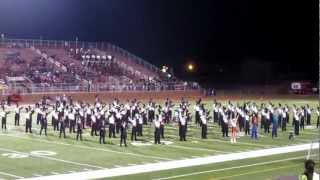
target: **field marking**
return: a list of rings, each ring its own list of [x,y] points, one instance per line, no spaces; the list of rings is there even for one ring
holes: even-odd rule
[[[319,135],[319,133],[310,132],[302,131],[301,134],[304,135],[302,134],[313,135]]]
[[[303,145],[290,146],[274,148],[264,149],[252,151],[237,153],[225,154],[205,157],[197,158],[182,160],[178,160],[155,163],[146,164],[144,165],[130,166],[118,168],[114,168],[105,170],[97,170],[85,172],[81,172],[70,174],[65,174],[49,176],[45,176],[40,178],[30,178],[36,180],[45,180],[58,179],[62,180],[75,179],[75,178],[79,180],[86,179],[94,179],[111,177],[129,175],[142,173],[146,173],[165,170],[173,170],[171,169],[190,167],[211,164],[229,161],[239,160],[251,158],[255,158],[269,156],[273,155],[290,153],[295,152],[308,150],[310,148],[310,144],[301,144]],[[319,143],[313,145],[315,148],[319,148]]]
[[[127,164],[130,166],[136,166],[138,164]]]
[[[241,142],[237,141],[236,145],[237,144],[243,145],[256,146],[266,148],[270,148],[279,147],[281,146],[274,145],[258,144],[253,143]],[[218,142],[227,143],[231,145],[230,141],[226,141],[217,139],[204,139],[204,141],[208,141],[212,142],[213,141]],[[191,138],[194,139],[199,139],[200,141],[200,138]]]
[[[38,174],[31,174],[34,176],[39,177],[43,176],[44,175]]]
[[[294,164],[296,165],[291,165],[283,166],[275,168],[272,168],[261,170],[252,171],[245,173],[238,174],[230,176],[226,176],[218,178],[214,178],[217,180],[223,179],[227,179],[232,177],[236,177],[250,174],[254,174],[259,173],[271,171],[279,169],[283,169],[299,166],[301,166],[301,164]]]
[[[221,151],[217,150],[204,148],[191,147],[185,146],[173,145],[169,145],[166,147],[171,147],[183,149],[195,150],[202,151],[214,152],[225,153],[231,153],[226,151]]]
[[[160,157],[154,156],[145,155],[132,153],[128,152],[122,152],[106,149],[92,147],[80,145],[74,144],[63,143],[61,142],[51,141],[39,139],[36,139],[27,137],[23,137],[15,135],[7,134],[0,133],[0,135],[12,137],[29,140],[32,141],[44,142],[50,144],[55,144],[69,146],[78,147],[78,148],[94,150],[100,151],[109,152],[120,154],[125,154],[127,155],[141,157],[153,159],[168,160],[172,160],[174,159]]]
[[[281,146],[272,145],[258,144],[243,142],[236,141],[238,142],[236,144],[244,145],[255,146],[266,148],[276,147],[280,147]],[[199,142],[203,141],[210,142],[214,142],[212,141],[226,143],[231,145],[230,141],[226,141],[217,139],[204,139],[193,137],[187,137],[187,139],[189,139],[198,140]],[[178,136],[170,135],[166,135],[165,136],[172,137],[176,137]]]
[[[116,165],[112,165],[116,168],[120,168],[124,166]]]
[[[25,177],[15,175],[13,174],[8,173],[4,172],[1,172],[0,170],[0,174],[6,176],[17,178],[22,179],[20,178],[24,178]]]
[[[276,163],[281,162],[305,158],[305,156],[300,156],[298,157],[290,158],[278,160],[262,162],[263,163],[246,164],[248,165],[235,166],[227,168],[216,169],[212,170],[203,171],[191,173],[178,175],[165,177],[153,179],[156,180],[162,180],[173,179],[177,178],[190,176],[202,174],[214,172],[217,172],[230,170],[244,168],[248,167],[264,165]],[[299,165],[301,165],[300,163]]]
[[[91,171],[91,169],[84,168],[83,170],[87,171]]]
[[[99,169],[104,169],[104,167],[98,166],[82,163],[80,163],[72,161],[65,160],[51,157],[39,155],[34,154],[30,153],[26,153],[19,151],[14,150],[5,148],[0,148],[0,151],[4,151],[16,153],[26,155],[33,157],[43,158],[46,159],[55,161],[62,162],[66,163],[80,166],[93,167]]]

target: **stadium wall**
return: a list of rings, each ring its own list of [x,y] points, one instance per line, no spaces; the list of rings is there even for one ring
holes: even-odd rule
[[[33,103],[38,101],[44,96],[48,96],[52,98],[54,101],[55,97],[55,96],[62,95],[70,96],[75,100],[81,100],[87,102],[92,102],[95,100],[95,96],[98,95],[101,100],[106,101],[110,101],[114,99],[115,98],[117,98],[121,100],[125,100],[129,99],[131,100],[135,98],[139,100],[148,100],[151,98],[155,100],[164,100],[167,98],[169,98],[173,100],[180,100],[182,96],[188,99],[194,99],[198,98],[202,96],[202,92],[199,90],[186,90],[184,91],[147,91],[115,92],[110,91],[106,92],[73,92],[45,93],[41,93],[29,94],[21,95],[21,102],[19,102],[23,104],[28,103]],[[3,101],[7,96],[0,96]]]
[[[170,90],[168,91],[136,91],[114,92],[110,91],[106,92],[70,92],[48,93],[41,93],[29,94],[21,95],[21,99],[20,104],[29,104],[34,103],[40,100],[44,96],[48,96],[54,100],[55,96],[59,95],[63,95],[70,96],[75,100],[80,100],[86,102],[94,102],[96,94],[101,100],[109,102],[116,98],[124,101],[128,99],[131,100],[135,98],[142,101],[147,101],[152,98],[154,100],[160,101],[164,101],[166,98],[170,98],[172,100],[179,100],[183,97],[190,101],[193,101],[201,97],[204,100],[209,100],[211,101],[215,99],[218,100],[267,100],[277,100],[281,99],[283,100],[287,99],[294,100],[310,100],[319,101],[320,104],[318,95],[299,95],[289,94],[285,95],[273,94],[264,95],[260,94],[245,94],[240,95],[236,93],[234,94],[221,94],[221,93],[216,96],[205,96],[203,91],[199,90],[194,90],[174,91]],[[6,100],[8,96],[0,95],[0,100]]]

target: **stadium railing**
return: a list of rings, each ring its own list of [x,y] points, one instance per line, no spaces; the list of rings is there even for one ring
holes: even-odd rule
[[[44,84],[36,84],[19,84],[9,85],[9,87],[5,89],[0,90],[2,95],[9,95],[13,93],[13,92],[21,94],[27,94],[46,93],[69,92],[105,92],[109,91],[115,92],[138,91],[177,91],[196,90],[200,90],[200,86],[196,86],[191,83],[186,84],[178,83],[174,83],[152,84],[148,85],[142,84],[120,84],[102,83],[88,84],[90,83],[76,84],[56,84],[52,85]]]

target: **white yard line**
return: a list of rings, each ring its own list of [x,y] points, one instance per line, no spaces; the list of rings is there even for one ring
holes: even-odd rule
[[[237,141],[236,145],[237,144],[243,145],[254,146],[266,148],[269,148],[280,147],[276,145],[272,145],[258,144],[253,143],[241,142]],[[231,144],[230,141],[226,141],[217,139],[205,139],[205,141],[209,141],[213,142],[212,141],[225,143],[230,144]],[[199,138],[191,138],[193,139],[197,139],[202,140]]]
[[[44,175],[38,174],[31,174],[34,176],[39,177],[43,176]]]
[[[274,168],[270,168],[261,170],[251,171],[245,173],[237,174],[229,176],[225,176],[214,179],[216,180],[227,179],[229,178],[241,176],[252,174],[255,174],[265,172],[276,170],[282,169],[293,168],[291,167],[302,166],[299,164],[296,164],[292,165],[288,165]]]
[[[66,163],[75,165],[82,166],[91,167],[99,169],[104,169],[104,167],[98,166],[82,163],[60,159],[47,156],[36,155],[28,153],[26,153],[10,149],[4,148],[0,148],[0,151],[3,151],[15,153],[27,155],[32,157],[36,157],[50,160]]]
[[[227,151],[222,151],[211,149],[201,148],[197,148],[193,147],[183,146],[174,145],[170,144],[172,145],[167,145],[167,147],[172,147],[176,148],[185,149],[199,151],[215,152],[224,153],[230,153]]]
[[[19,178],[20,179],[25,177],[14,175],[9,173],[3,172],[0,171],[0,174],[6,176],[12,177],[15,178]]]
[[[39,178],[30,178],[36,180],[53,180],[57,179],[62,180],[76,179],[80,180],[85,179],[94,179],[110,177],[129,175],[143,173],[147,173],[156,171],[169,170],[177,168],[182,168],[203,165],[223,162],[230,161],[246,159],[251,158],[255,158],[288,153],[302,151],[310,149],[310,144],[303,144],[301,145],[289,146],[283,147],[264,149],[252,151],[236,153],[219,155],[197,158],[182,160],[178,160],[163,162],[146,164],[142,165],[124,167],[118,168],[98,170],[68,174],[64,174],[51,176],[47,176]],[[319,148],[319,143],[313,145],[315,148]]]
[[[204,139],[193,137],[187,137],[187,139],[199,140],[197,141],[199,142],[203,141],[210,142],[220,142],[224,143],[231,144],[230,141],[226,141],[217,139]],[[243,145],[254,146],[266,148],[276,147],[280,147],[278,146],[272,145],[258,144],[252,143],[242,142],[236,141],[238,142],[234,145],[238,144]],[[165,136],[172,137],[176,137],[178,136],[170,135],[166,135]]]
[[[177,175],[173,176],[165,177],[154,179],[155,180],[160,180],[173,179],[177,178],[190,176],[202,174],[215,172],[224,171],[230,170],[243,168],[248,167],[264,165],[276,163],[281,162],[305,158],[305,156],[300,156],[298,157],[290,158],[278,160],[262,162],[263,163],[257,163],[245,165],[237,166],[226,168],[217,169],[204,171],[197,172],[185,174]]]
[[[29,140],[32,141],[44,142],[50,144],[55,144],[67,146],[71,146],[84,149],[87,149],[99,151],[110,152],[114,153],[127,155],[132,156],[147,158],[152,159],[168,160],[172,160],[174,159],[160,157],[154,156],[145,155],[141,154],[137,154],[128,152],[123,152],[111,150],[104,148],[98,148],[86,146],[74,144],[71,144],[59,142],[44,140],[40,139],[36,139],[27,137],[23,137],[15,135],[7,134],[0,133],[0,135],[12,137]]]
[[[303,134],[312,135],[319,135],[319,133],[314,132],[310,132],[303,131],[299,132],[303,135]],[[320,130],[319,129],[319,131],[320,131]]]

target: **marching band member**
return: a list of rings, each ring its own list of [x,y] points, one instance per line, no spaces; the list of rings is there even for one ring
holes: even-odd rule
[[[65,127],[66,129],[66,120],[65,122],[67,115],[68,114],[64,113],[63,114],[60,118],[59,120],[60,124],[60,128],[59,137],[60,139],[62,134],[63,134],[63,137],[66,138]]]
[[[56,130],[59,131],[59,114],[57,110],[56,109],[51,112],[52,118],[52,122],[53,130],[56,131]]]
[[[130,122],[132,126],[131,137],[131,141],[137,141],[137,120],[138,119],[129,117],[129,122]]]
[[[76,126],[75,118],[75,114],[73,109],[70,109],[68,113],[68,118],[70,123],[69,130],[70,135],[71,133],[75,133],[75,124]]]
[[[306,106],[306,123],[307,125],[311,125],[311,113],[312,115],[311,110],[308,104]]]
[[[7,110],[6,112],[5,105],[2,105],[2,110],[0,111],[1,125],[1,129],[7,130],[7,125],[6,127],[7,119],[7,114],[9,114],[9,113]]]
[[[222,120],[222,125],[221,123],[223,137],[229,137],[228,134],[228,115],[226,113],[226,109],[224,106],[220,113],[222,114],[220,115]]]
[[[77,132],[76,137],[77,142],[80,138],[80,141],[82,141],[82,128],[83,130],[82,117],[79,115],[81,114],[79,114],[75,116],[76,122],[76,127],[77,131],[75,132]]]
[[[123,143],[124,144],[126,148],[127,146],[126,140],[127,138],[127,123],[126,121],[122,121],[121,125],[120,134],[120,145],[121,147]]]
[[[40,137],[41,136],[43,129],[45,133],[45,136],[47,136],[47,129],[48,121],[47,117],[49,113],[44,109],[42,112],[44,113],[41,115],[42,120],[41,121]]]
[[[295,135],[299,135],[299,127],[300,119],[298,109],[297,110],[294,106],[293,111],[293,116],[294,130]]]
[[[282,116],[282,131],[286,131],[287,117],[286,109],[284,108],[283,107],[281,112],[282,114],[281,118]]]
[[[101,144],[103,144],[101,143],[106,144],[105,141],[106,127],[105,121],[103,120],[99,123],[102,123],[100,125],[99,134],[100,138],[99,136],[99,143]]]
[[[25,120],[25,132],[27,133],[29,133],[27,132],[32,133],[32,129],[31,131],[32,125],[32,116],[34,112],[34,110],[31,110],[31,109],[30,105],[27,109],[26,107]]]
[[[20,115],[22,107],[19,107],[18,103],[15,108],[15,119],[14,117],[15,121],[14,125],[16,126],[19,126],[20,119]]]
[[[181,111],[180,113],[179,111],[179,133],[180,141],[186,141],[186,135],[187,127],[186,129],[187,121],[186,113],[185,111]]]
[[[154,134],[155,142],[153,143],[157,144],[161,144],[160,141],[160,122],[161,124],[160,119],[162,118],[158,117],[160,115],[156,115],[156,119],[154,121],[155,130]]]
[[[111,111],[109,117],[108,115],[109,125],[109,138],[114,137],[112,138],[116,138],[115,133],[115,112],[113,111]]]
[[[206,113],[203,107],[202,110],[198,111],[200,112],[199,115],[200,113],[201,126],[202,130],[201,137],[203,139],[207,139],[207,111]]]

